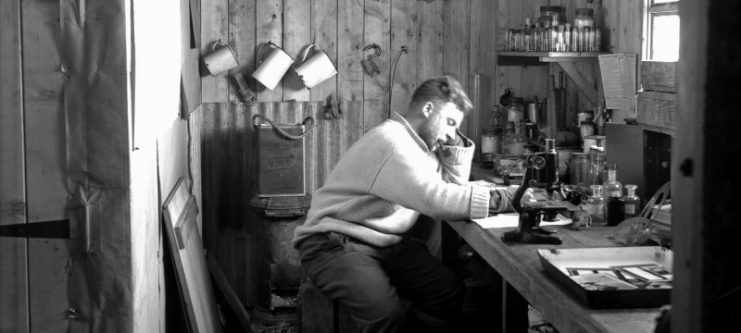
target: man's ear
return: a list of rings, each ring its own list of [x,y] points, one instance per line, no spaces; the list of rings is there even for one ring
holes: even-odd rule
[[[422,113],[425,118],[429,118],[432,113],[432,112],[434,109],[434,105],[432,102],[428,102],[424,104],[422,111]]]

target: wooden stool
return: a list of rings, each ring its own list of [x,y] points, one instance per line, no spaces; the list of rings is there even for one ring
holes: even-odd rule
[[[350,332],[348,328],[352,327],[349,317],[338,303],[332,300],[327,296],[309,280],[305,280],[299,288],[298,297],[298,333],[331,333]]]

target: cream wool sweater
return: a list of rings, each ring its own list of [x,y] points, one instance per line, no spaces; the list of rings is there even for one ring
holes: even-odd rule
[[[372,129],[347,150],[327,178],[324,185],[313,194],[310,208],[305,223],[295,229],[293,243],[294,247],[303,239],[315,233],[337,232],[376,246],[388,246],[400,242],[402,234],[410,229],[416,221],[420,213],[439,219],[483,218],[487,216],[490,196],[489,189],[485,187],[467,185],[475,145],[467,138],[467,147],[452,146],[446,147],[449,154],[431,152],[405,119],[394,112],[391,119]]]

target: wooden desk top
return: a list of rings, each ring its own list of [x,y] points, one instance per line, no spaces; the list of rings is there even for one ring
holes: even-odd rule
[[[533,306],[540,311],[545,319],[552,323],[562,332],[622,332],[629,333],[652,332],[659,312],[659,308],[639,309],[592,309],[580,302],[548,276],[541,266],[536,250],[542,248],[615,247],[619,245],[606,237],[615,228],[609,227],[594,227],[581,231],[574,231],[567,227],[558,227],[558,235],[563,241],[563,245],[527,244],[507,244],[500,241],[502,233],[514,228],[483,229],[478,224],[468,221],[446,222],[486,261]]]

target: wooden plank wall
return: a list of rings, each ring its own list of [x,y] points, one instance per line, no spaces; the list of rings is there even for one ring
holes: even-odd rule
[[[26,223],[26,200],[23,129],[21,46],[21,32],[20,3],[16,1],[2,1],[0,5],[0,45],[4,45],[0,51],[0,134],[0,205],[0,225]],[[29,330],[27,257],[27,241],[23,238],[10,238],[0,237],[0,312],[0,332],[25,332]]]
[[[24,106],[27,195],[27,222],[67,219],[65,208],[68,195],[65,182],[66,150],[64,100],[63,96],[64,74],[60,66],[62,62],[58,49],[50,46],[58,42],[57,35],[60,30],[60,3],[36,0],[22,2],[22,19]],[[28,239],[28,250],[30,258],[28,263],[30,315],[33,330],[51,331],[67,325],[66,319],[58,315],[68,309],[68,281],[67,266],[70,255],[66,239]]]
[[[342,153],[365,132],[388,118],[389,106],[394,110],[403,110],[416,86],[427,78],[444,74],[455,76],[467,89],[474,71],[493,76],[495,58],[493,32],[496,26],[495,3],[487,0],[425,1],[409,0],[213,0],[202,3],[202,52],[206,53],[215,40],[229,41],[241,65],[230,73],[240,72],[249,78],[256,97],[255,103],[242,103],[230,83],[229,74],[203,78],[202,158],[204,235],[206,247],[213,252],[242,301],[248,306],[255,306],[260,272],[257,264],[265,253],[260,253],[264,232],[249,206],[255,187],[251,115],[260,113],[279,121],[299,122],[309,115],[314,115],[317,121],[307,154],[307,183],[310,193],[319,187]],[[249,77],[258,64],[258,48],[270,40],[298,60],[307,45],[315,41],[328,54],[338,69],[336,76],[309,90],[303,86],[292,71],[287,72],[278,88],[270,92]],[[370,75],[364,72],[360,62],[373,52],[362,49],[373,42],[381,46],[383,53],[376,61],[381,71],[380,75]],[[339,103],[342,116],[337,119],[325,118],[323,106],[330,96]],[[393,84],[393,93],[389,99],[390,76],[394,62],[403,45],[408,51],[399,58]],[[462,131],[469,132],[469,124]]]

